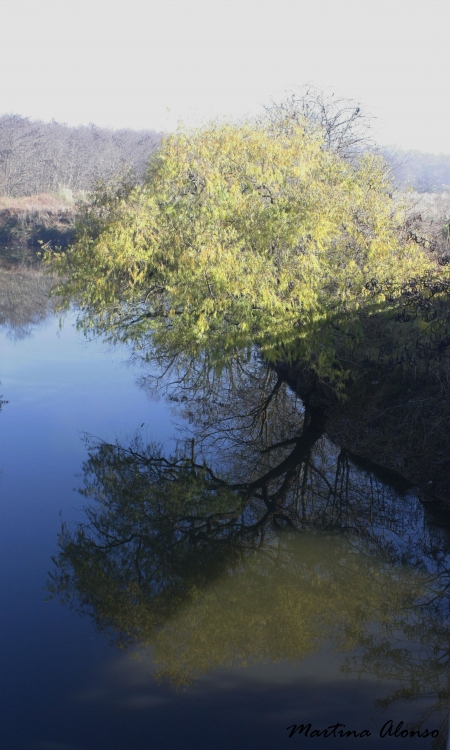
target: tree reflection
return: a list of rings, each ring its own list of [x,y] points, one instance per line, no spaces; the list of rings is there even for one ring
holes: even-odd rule
[[[54,312],[54,305],[48,296],[54,283],[53,279],[39,270],[20,268],[21,269],[8,270],[0,269],[0,327],[5,328],[8,336],[14,339],[22,339],[30,335],[33,327],[41,323]]]
[[[343,670],[347,675],[354,674],[360,675],[369,674],[384,682],[394,680],[397,686],[377,702],[378,708],[385,708],[396,702],[409,702],[424,698],[432,699],[428,707],[418,719],[417,727],[433,714],[448,715],[450,700],[450,617],[448,593],[450,585],[450,571],[448,563],[440,566],[438,573],[427,578],[424,593],[407,612],[394,608],[388,620],[384,622],[380,633],[365,632],[358,654],[346,658]]]
[[[236,362],[226,376],[205,383],[202,391],[198,377],[182,379],[170,395],[188,421],[188,434],[170,455],[137,437],[129,445],[90,443],[81,493],[88,499],[85,521],[72,530],[64,525],[49,589],[86,614],[119,646],[142,644],[152,647],[159,675],[182,685],[219,666],[244,665],[256,661],[300,660],[332,641],[338,651],[354,651],[343,666],[347,673],[371,673],[383,680],[396,679],[401,685],[380,702],[381,706],[431,693],[436,697],[432,709],[444,709],[450,697],[448,594],[448,540],[428,523],[418,499],[382,481],[376,472],[356,466],[354,460],[324,438],[325,416],[312,403],[304,409],[277,375],[250,357],[246,363]]]
[[[155,645],[162,672],[178,682],[187,682],[198,674],[223,664],[253,660],[299,659],[316,650],[331,637],[344,649],[358,642],[353,633],[358,622],[361,628],[395,606],[410,605],[422,590],[422,576],[412,575],[408,568],[396,565],[389,555],[374,555],[368,539],[334,533],[338,526],[327,523],[328,533],[314,533],[315,526],[323,528],[323,519],[314,525],[313,516],[293,523],[298,511],[290,504],[282,504],[298,445],[279,466],[253,482],[233,484],[217,477],[207,465],[197,463],[187,456],[165,458],[153,445],[145,447],[137,441],[129,448],[104,444],[93,447],[85,467],[86,486],[82,494],[97,501],[86,508],[87,522],[73,532],[64,527],[52,590],[81,603],[81,609],[92,616],[101,630],[108,629],[119,646],[143,641]],[[272,482],[280,486],[273,493],[268,489]]]

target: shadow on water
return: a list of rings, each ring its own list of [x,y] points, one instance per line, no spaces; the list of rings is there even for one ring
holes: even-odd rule
[[[63,526],[48,590],[84,614],[119,647],[151,648],[158,678],[185,687],[220,667],[245,667],[254,663],[298,662],[332,644],[346,675],[370,676],[380,681],[379,709],[406,702],[427,700],[411,730],[419,730],[432,718],[442,722],[437,747],[446,733],[450,686],[450,622],[449,618],[450,554],[447,521],[422,504],[412,488],[393,475],[342,451],[325,437],[326,421],[322,411],[304,406],[277,376],[254,356],[236,360],[230,370],[216,377],[199,365],[167,385],[166,394],[184,420],[175,452],[167,454],[155,443],[148,444],[138,435],[126,444],[89,441],[82,494],[87,500],[83,521],[73,528]],[[141,386],[152,389],[152,382],[143,376]]]

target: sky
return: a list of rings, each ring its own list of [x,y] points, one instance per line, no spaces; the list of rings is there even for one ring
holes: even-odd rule
[[[446,0],[286,0],[78,0],[2,0],[3,33],[0,48],[0,113],[15,113],[46,121],[55,120],[73,125],[94,123],[115,128],[174,130],[180,121],[194,126],[216,117],[239,118],[261,112],[263,106],[287,97],[290,92],[308,83],[362,104],[374,117],[374,135],[380,144],[438,153],[450,153],[450,99],[448,88],[450,65],[450,2]]]

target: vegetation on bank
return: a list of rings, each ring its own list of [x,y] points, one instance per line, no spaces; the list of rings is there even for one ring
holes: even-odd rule
[[[75,199],[69,190],[59,195],[43,194],[13,198],[5,196],[0,196],[0,268],[10,268],[22,265],[34,265],[39,259],[39,253],[44,249],[49,247],[63,249],[67,248],[74,238],[75,222],[77,209]]]
[[[161,135],[154,131],[111,130],[93,125],[72,127],[56,122],[46,123],[19,116],[20,115],[0,115],[0,268],[34,264],[41,244],[53,248],[66,248],[73,240],[77,200],[85,196],[97,183],[119,179],[126,175],[133,175],[133,179],[138,182],[144,173],[149,156],[157,148]]]
[[[123,184],[119,190],[96,192],[87,207],[74,244],[67,252],[53,257],[53,268],[65,278],[58,290],[63,306],[75,301],[82,311],[81,325],[109,336],[112,340],[131,341],[137,347],[151,335],[154,346],[168,350],[227,354],[237,347],[256,344],[269,362],[304,360],[336,386],[348,376],[347,354],[364,343],[364,321],[394,308],[411,278],[427,283],[437,275],[437,265],[425,247],[403,233],[402,206],[393,201],[384,163],[370,152],[351,159],[326,144],[323,133],[282,111],[258,123],[215,124],[193,132],[179,132],[164,139],[141,186]]]
[[[150,162],[145,181],[138,185],[126,181],[110,189],[98,189],[84,208],[74,244],[64,254],[46,254],[52,268],[64,278],[57,291],[61,305],[78,304],[82,329],[128,343],[144,358],[155,358],[165,367],[177,360],[180,378],[196,358],[207,367],[225,368],[238,351],[254,348],[284,376],[310,406],[327,410],[329,431],[343,447],[403,473],[427,493],[443,499],[449,497],[450,453],[449,435],[450,323],[447,205],[435,198],[431,211],[414,205],[415,196],[395,194],[385,162],[346,127],[351,116],[344,117],[333,131],[334,118],[312,117],[289,106],[274,108],[260,122],[216,124],[194,131],[181,131],[164,139]]]

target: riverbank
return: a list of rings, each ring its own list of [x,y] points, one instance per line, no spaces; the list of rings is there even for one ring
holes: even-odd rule
[[[6,196],[0,196],[0,268],[11,268],[22,265],[35,265],[39,260],[39,254],[43,247],[65,248],[73,241],[76,212],[76,206],[71,194],[66,196],[56,196],[51,194],[43,193],[38,195],[10,198]]]
[[[338,399],[334,390],[303,365],[284,366],[279,364],[276,371],[302,399],[308,407],[324,412],[326,419],[326,432],[329,438],[347,452],[397,474],[419,489],[422,499],[450,508],[450,405],[447,392],[447,384],[429,379],[414,379],[413,375],[401,371],[387,372],[370,370],[355,383],[348,386],[344,399]]]

